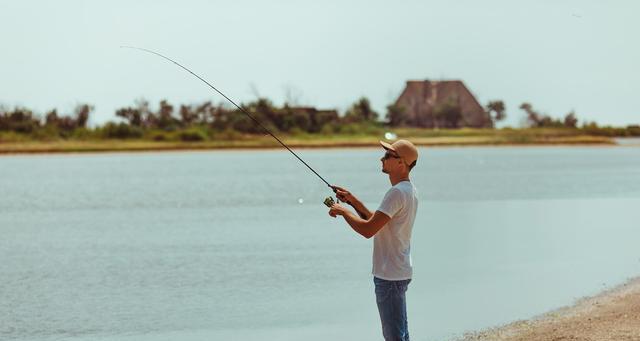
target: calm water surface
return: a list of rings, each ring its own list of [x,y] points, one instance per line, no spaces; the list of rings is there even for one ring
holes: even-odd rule
[[[330,218],[321,202],[329,194],[324,184],[284,150],[168,153],[0,156],[0,340],[372,340],[381,339],[371,276],[371,241],[358,236],[343,221]],[[529,317],[572,302],[640,274],[640,147],[480,148],[421,149],[421,159],[412,176],[421,200],[413,236],[414,279],[408,290],[409,322],[413,340],[445,340],[468,331]],[[380,169],[381,149],[335,150],[300,150],[300,154],[329,181],[349,188],[374,210],[390,184]]]

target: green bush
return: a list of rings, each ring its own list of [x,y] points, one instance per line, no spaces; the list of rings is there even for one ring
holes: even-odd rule
[[[239,132],[231,128],[228,128],[221,132],[222,133],[217,134],[217,139],[222,140],[239,140],[242,138],[242,134]]]
[[[153,130],[154,131],[146,132],[145,137],[148,139],[155,141],[168,141],[172,139],[172,138],[171,134],[163,131]]]
[[[11,131],[6,132],[0,131],[0,143],[15,142],[21,142],[30,141],[31,139],[28,135],[24,134],[22,134]]]
[[[121,139],[135,138],[139,138],[143,136],[143,131],[140,127],[131,126],[125,123],[119,123],[108,122],[101,130],[102,136],[106,138]]]
[[[319,133],[321,135],[333,135],[335,131],[335,130],[332,124],[324,124],[320,130]]]
[[[72,131],[72,132],[70,136],[71,138],[81,140],[85,140],[90,139],[94,137],[94,131],[87,128],[77,128]]]
[[[351,135],[381,135],[384,131],[383,127],[379,124],[371,122],[361,122],[359,123],[352,123],[340,125],[336,125],[336,132],[340,134]]]
[[[209,140],[216,140],[218,137],[219,133],[220,132],[215,129],[213,129],[208,127],[206,128],[205,128]]]
[[[52,141],[59,140],[62,136],[57,128],[49,126],[39,129],[35,130],[28,135],[32,140],[43,141]]]
[[[294,127],[289,130],[289,134],[292,136],[303,137],[308,134],[307,133],[306,131],[299,127]]]
[[[201,129],[195,128],[189,128],[189,129],[178,132],[178,136],[181,141],[190,142],[195,142],[204,141],[208,139],[207,133]]]

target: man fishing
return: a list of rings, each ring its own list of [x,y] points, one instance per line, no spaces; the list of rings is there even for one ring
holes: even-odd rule
[[[392,187],[388,191],[376,212],[372,213],[354,196],[343,188],[331,185],[317,172],[290,148],[246,110],[237,104],[210,83],[181,64],[157,52],[148,49],[131,46],[121,46],[124,48],[140,50],[160,57],[176,65],[193,75],[227,100],[270,135],[336,193],[339,199],[351,205],[358,213],[358,217],[339,204],[332,204],[329,197],[324,201],[330,208],[329,214],[334,218],[340,214],[354,230],[367,238],[374,236],[373,269],[376,296],[383,329],[383,334],[386,340],[409,340],[406,309],[405,293],[412,276],[412,269],[410,255],[410,237],[417,209],[416,191],[409,179],[409,173],[416,163],[418,155],[416,147],[410,141],[400,140],[390,144],[380,141],[386,152],[382,160],[382,171],[388,174]]]
[[[373,258],[373,271],[376,299],[385,340],[409,340],[405,293],[412,278],[412,266],[410,252],[410,244],[411,234],[417,210],[418,201],[415,188],[409,178],[409,174],[416,164],[418,156],[417,148],[408,140],[399,140],[391,144],[379,141],[386,152],[381,159],[382,165],[382,172],[388,174],[391,185],[378,209],[373,213],[354,195],[342,187],[332,186],[338,199],[352,206],[358,214],[358,217],[346,207],[336,203],[330,207],[329,215],[335,217],[341,215],[352,229],[366,238],[374,237]]]

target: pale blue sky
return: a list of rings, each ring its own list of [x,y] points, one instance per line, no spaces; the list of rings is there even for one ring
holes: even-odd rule
[[[384,114],[385,106],[395,100],[407,79],[462,79],[483,105],[490,99],[504,99],[508,110],[507,124],[518,125],[523,115],[518,106],[526,100],[543,112],[559,117],[574,109],[579,117],[605,124],[623,125],[640,123],[640,111],[638,101],[640,58],[640,1],[348,1],[58,1],[0,0],[0,103],[11,106],[23,105],[41,112],[55,107],[69,113],[78,102],[87,102],[96,105],[93,124],[113,119],[115,108],[132,105],[135,99],[143,97],[155,103],[164,97],[173,103],[221,102],[222,98],[190,75],[162,59],[133,50],[119,49],[119,45],[133,45],[155,50],[177,60],[212,83],[234,100],[247,101],[254,99],[256,93],[271,98],[277,104],[284,103],[288,88],[300,104],[343,110],[361,96],[367,96],[378,111]]]

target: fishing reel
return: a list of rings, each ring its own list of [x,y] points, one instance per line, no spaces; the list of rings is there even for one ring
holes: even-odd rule
[[[330,207],[336,203],[340,203],[340,201],[341,201],[337,195],[337,190],[333,187],[332,187],[334,191],[336,194],[336,198],[335,202],[334,200],[331,196],[324,198],[326,199],[322,202],[328,207]],[[345,203],[350,204],[350,202],[346,201],[344,201]]]
[[[335,204],[335,203],[334,199],[330,196],[326,198],[325,197],[324,204],[328,207],[330,207]]]

